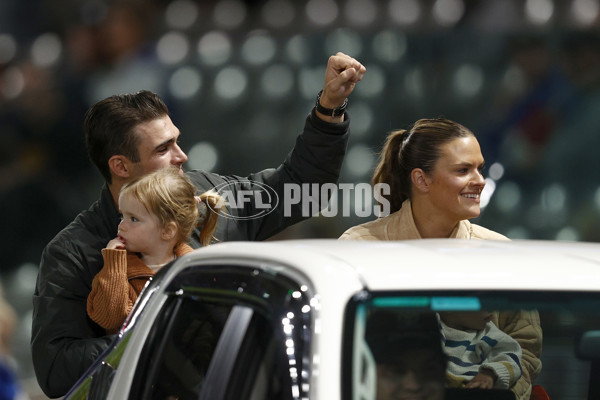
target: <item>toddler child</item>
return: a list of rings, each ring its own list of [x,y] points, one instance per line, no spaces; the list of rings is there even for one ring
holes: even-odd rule
[[[92,281],[92,289],[87,300],[87,310],[89,317],[109,333],[117,333],[148,280],[163,266],[178,257],[188,253],[193,250],[186,242],[195,227],[201,227],[200,242],[204,247],[209,244],[216,228],[220,203],[220,196],[214,192],[207,192],[199,196],[195,196],[195,187],[177,168],[165,168],[141,177],[125,185],[120,192],[118,201],[121,217],[117,237],[111,240],[102,251],[104,266]],[[199,215],[198,202],[206,205],[204,215]]]

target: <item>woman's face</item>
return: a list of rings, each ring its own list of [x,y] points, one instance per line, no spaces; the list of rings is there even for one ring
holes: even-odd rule
[[[428,175],[429,187],[429,193],[432,203],[439,213],[456,222],[466,219],[477,217],[480,213],[480,195],[485,185],[485,181],[481,172],[484,164],[484,160],[478,142],[474,136],[469,136],[457,138],[441,146],[440,150],[441,154],[432,172]]]

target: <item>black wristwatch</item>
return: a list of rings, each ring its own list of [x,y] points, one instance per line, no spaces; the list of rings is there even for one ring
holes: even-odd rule
[[[315,103],[316,110],[322,114],[327,115],[333,117],[337,117],[343,115],[347,107],[348,103],[348,99],[347,97],[342,105],[332,109],[327,108],[323,107],[320,103],[321,93],[322,95],[323,90],[322,90],[318,93],[317,97],[316,104]]]

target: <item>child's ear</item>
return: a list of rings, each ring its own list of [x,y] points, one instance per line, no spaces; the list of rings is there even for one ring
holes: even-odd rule
[[[414,187],[419,191],[423,193],[427,193],[429,191],[429,187],[431,183],[431,180],[427,174],[420,168],[416,168],[411,171],[411,180]]]
[[[168,241],[172,240],[176,236],[177,232],[177,227],[175,223],[176,222],[169,222],[162,228],[161,237],[163,240]]]

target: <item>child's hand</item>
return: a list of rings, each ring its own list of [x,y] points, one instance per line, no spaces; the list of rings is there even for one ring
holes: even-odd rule
[[[115,239],[110,240],[106,247],[108,249],[125,249],[125,244],[124,240],[119,237],[113,238]]]
[[[481,370],[472,380],[465,385],[466,388],[490,389],[492,389],[494,385],[495,378],[494,374],[490,371],[485,370]]]

